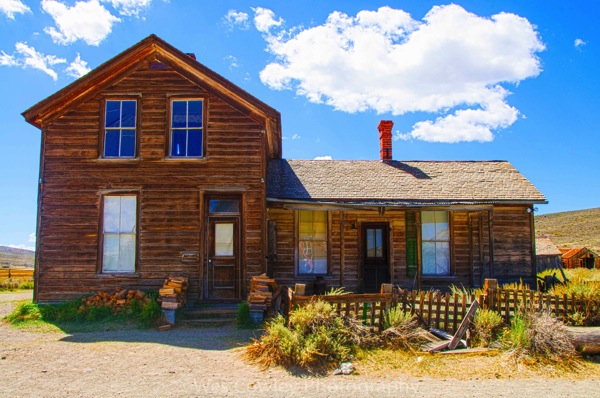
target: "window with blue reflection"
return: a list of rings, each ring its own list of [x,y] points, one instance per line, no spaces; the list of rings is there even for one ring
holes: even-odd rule
[[[173,100],[171,107],[171,145],[170,156],[175,157],[202,157],[203,137],[203,100]]]
[[[107,100],[105,106],[105,124],[104,157],[135,157],[135,152],[137,114],[137,101],[133,100]]]

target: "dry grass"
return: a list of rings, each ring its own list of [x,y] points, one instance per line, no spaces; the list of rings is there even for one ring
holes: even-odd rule
[[[453,355],[443,354],[415,353],[380,349],[378,350],[360,350],[357,355],[356,369],[359,373],[370,377],[397,378],[407,375],[418,377],[446,378],[462,380],[479,379],[536,378],[560,378],[577,380],[600,378],[600,364],[591,361],[579,359],[570,362],[548,363],[542,363],[538,362],[530,363],[515,362],[512,357],[497,351],[490,351],[483,353]]]

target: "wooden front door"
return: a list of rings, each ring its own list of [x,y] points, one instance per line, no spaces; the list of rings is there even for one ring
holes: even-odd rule
[[[365,223],[362,225],[363,249],[363,288],[365,293],[376,293],[380,291],[381,284],[386,283],[390,283],[388,236],[389,225],[386,223]]]
[[[240,299],[240,284],[239,221],[239,217],[210,217],[209,218],[207,270],[207,299]]]

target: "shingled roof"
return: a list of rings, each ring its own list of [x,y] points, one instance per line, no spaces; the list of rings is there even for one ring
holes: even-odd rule
[[[270,200],[292,200],[326,202],[339,202],[382,205],[401,205],[473,203],[546,203],[546,198],[522,175],[507,161],[360,161],[293,160],[269,160],[267,195]]]

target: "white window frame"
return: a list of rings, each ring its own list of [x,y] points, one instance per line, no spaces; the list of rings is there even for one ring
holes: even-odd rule
[[[120,195],[112,194],[103,195],[102,228],[102,253],[101,272],[110,274],[117,273],[136,273],[137,253],[138,221],[138,196],[134,194],[124,194]],[[110,208],[108,204],[109,199],[114,200],[114,198],[119,198],[119,215],[112,214],[112,218],[117,217],[118,220],[109,221],[110,214],[107,213]],[[110,241],[115,242],[115,237],[117,242],[118,251],[116,259],[116,267],[110,263],[111,258],[107,247]],[[124,209],[124,205],[123,198],[128,198],[130,203],[133,198],[133,204],[129,204],[129,208]],[[129,221],[125,220],[124,211],[129,215]],[[133,216],[133,225],[131,225],[131,219]],[[119,226],[115,229],[115,224]]]
[[[448,211],[432,210],[430,211],[421,211],[421,226],[420,230],[421,236],[421,257],[422,265],[421,270],[423,276],[448,276],[452,274],[451,247],[451,239],[450,212]],[[433,252],[434,256],[434,273],[425,273],[426,252],[424,249],[424,244],[433,244],[435,248]],[[427,239],[422,235],[426,224],[423,222],[425,213],[433,213],[434,224],[434,231],[435,231],[433,239]],[[447,236],[443,236],[437,232],[438,226],[437,215],[445,212],[447,223]],[[438,245],[442,246],[447,244],[447,250],[442,255],[446,257],[447,261],[447,269],[445,270],[439,268],[440,261],[438,261]]]
[[[297,236],[296,243],[297,254],[296,263],[296,272],[298,276],[312,276],[310,275],[319,276],[328,275],[330,262],[329,255],[329,249],[328,245],[329,237],[329,215],[327,211],[323,210],[298,210],[296,216],[297,220],[296,235]],[[325,237],[322,239],[315,239],[314,232],[311,239],[300,239],[301,221],[301,212],[310,212],[314,213],[319,212],[325,214]],[[303,272],[302,261],[307,260],[306,256],[311,257],[312,253],[307,253],[306,250],[307,246],[314,247],[315,244],[320,245],[324,245],[325,259],[325,270],[322,272],[314,272],[314,263],[312,272]]]
[[[109,98],[105,100],[104,107],[104,117],[103,122],[104,132],[102,150],[102,157],[110,159],[120,158],[124,158],[128,159],[136,157],[137,147],[137,136],[138,106],[138,102],[136,99],[126,98]],[[134,127],[125,127],[121,126],[117,127],[109,127],[106,125],[106,121],[108,109],[108,102],[120,102],[120,123],[122,120],[122,112],[123,102],[135,102],[135,110]],[[121,155],[121,144],[124,130],[134,130],[134,141],[133,154],[125,156]],[[107,155],[106,152],[107,145],[106,144],[107,136],[109,131],[119,131],[119,140],[118,155]]]
[[[204,157],[205,138],[205,118],[204,120],[206,101],[202,98],[172,98],[170,101],[169,135],[169,140],[168,157],[176,159],[181,159],[190,158],[195,159]],[[174,113],[173,102],[184,102],[188,103],[191,101],[199,101],[202,105],[202,123],[201,127],[191,127],[187,126],[189,114],[186,110],[186,127],[173,127],[173,119]],[[191,156],[187,154],[188,149],[187,146],[189,138],[189,130],[201,130],[201,141],[200,154]],[[186,138],[185,155],[173,155],[173,137],[175,131],[186,131]],[[185,109],[189,109],[188,105]]]

